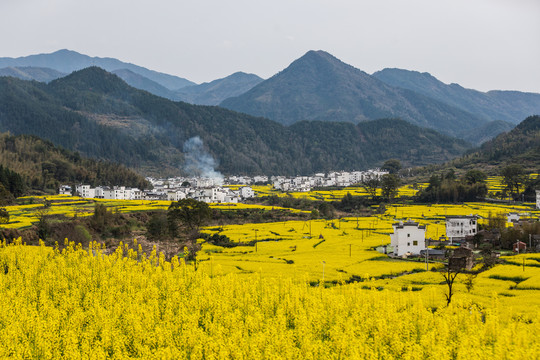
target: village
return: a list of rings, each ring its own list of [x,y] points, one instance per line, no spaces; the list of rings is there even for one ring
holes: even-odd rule
[[[237,203],[256,196],[250,185],[258,184],[272,184],[274,189],[286,192],[308,192],[315,187],[344,187],[363,182],[367,179],[379,178],[388,172],[378,169],[363,171],[318,173],[311,176],[297,176],[293,177],[279,176],[234,176],[210,178],[206,177],[178,177],[163,179],[147,178],[154,188],[150,190],[144,190],[122,186],[102,186],[92,187],[87,184],[78,184],[74,188],[69,185],[62,185],[59,189],[59,194],[75,195],[86,198],[125,200],[159,200],[178,201],[186,198],[190,198],[208,203]],[[229,185],[241,185],[236,190],[226,187]]]

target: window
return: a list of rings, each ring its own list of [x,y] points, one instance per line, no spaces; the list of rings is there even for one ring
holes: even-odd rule
[[[413,241],[413,246],[417,246],[418,245],[418,241]]]
[[[410,234],[407,234],[407,237],[410,237]]]
[[[409,243],[408,241],[407,246],[410,246],[410,242]]]

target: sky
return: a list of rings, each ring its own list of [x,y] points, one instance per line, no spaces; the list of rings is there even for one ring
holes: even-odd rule
[[[256,74],[264,78],[270,77],[310,50],[324,50],[345,62],[370,74],[387,67],[428,72],[445,83],[457,83],[465,87],[485,91],[497,89],[527,91],[540,93],[540,0],[534,0],[271,0],[197,0],[0,0],[0,57],[17,57],[68,49],[92,56],[111,57],[200,83],[224,77],[238,71]]]

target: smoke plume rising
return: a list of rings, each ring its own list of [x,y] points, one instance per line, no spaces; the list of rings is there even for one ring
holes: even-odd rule
[[[215,159],[204,149],[202,141],[199,136],[195,136],[186,141],[183,146],[184,158],[185,156],[184,170],[189,176],[213,179],[215,184],[222,184],[224,175],[214,169],[217,165]]]

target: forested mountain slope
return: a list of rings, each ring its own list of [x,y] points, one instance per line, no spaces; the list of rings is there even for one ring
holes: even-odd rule
[[[464,169],[466,170],[471,169],[481,170],[487,173],[495,175],[500,175],[502,169],[509,165],[519,165],[528,173],[540,173],[540,116],[536,115],[527,118],[510,131],[499,135],[483,144],[478,148],[470,150],[462,156],[448,162],[434,166],[430,166],[420,171],[426,173],[432,172],[435,170],[440,170],[447,171],[451,168]]]
[[[112,186],[119,185],[142,188],[147,188],[151,185],[140,175],[122,165],[105,161],[99,161],[83,157],[78,153],[54,146],[50,141],[46,141],[32,135],[21,135],[15,136],[4,133],[0,135],[0,165],[22,176],[26,190],[57,191],[59,185],[65,183],[71,184],[80,183],[85,183],[93,185],[105,185]],[[19,196],[23,194],[18,191],[15,195]]]
[[[305,174],[336,169],[363,169],[380,165],[390,157],[398,158],[408,165],[420,165],[448,160],[461,154],[469,144],[398,120],[375,121],[357,126],[351,123],[322,124],[318,122],[306,122],[290,128],[267,119],[250,116],[214,106],[196,106],[181,102],[174,102],[131,87],[115,75],[96,67],[90,67],[46,84],[9,78],[0,78],[0,130],[18,134],[33,134],[88,156],[120,162],[145,174],[178,175],[184,167],[183,148],[187,140],[198,135],[204,143],[203,156],[211,156],[217,160],[218,170],[228,174]],[[424,144],[421,151],[417,150],[420,144]]]

